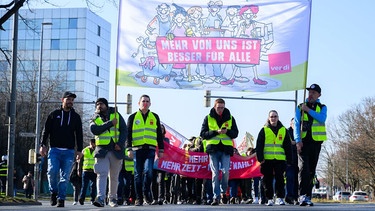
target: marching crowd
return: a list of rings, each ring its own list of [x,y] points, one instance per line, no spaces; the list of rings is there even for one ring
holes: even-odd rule
[[[90,130],[95,136],[87,147],[83,148],[83,138],[81,117],[73,110],[73,104],[76,94],[66,91],[62,97],[62,104],[61,108],[51,112],[45,124],[40,150],[41,156],[48,156],[48,169],[47,173],[52,206],[64,207],[67,185],[70,180],[74,187],[74,203],[84,205],[88,188],[90,187],[90,203],[97,207],[125,205],[143,206],[145,204],[153,205],[174,204],[202,204],[211,205],[243,203],[248,204],[285,205],[285,203],[303,206],[312,206],[311,197],[314,178],[321,145],[326,138],[325,123],[327,112],[326,106],[320,103],[321,88],[316,83],[307,88],[309,95],[305,102],[298,106],[288,129],[280,122],[277,110],[271,110],[268,114],[266,122],[259,132],[255,148],[249,148],[243,156],[257,157],[263,177],[240,179],[229,179],[229,171],[230,157],[239,152],[233,145],[233,141],[239,133],[235,119],[226,107],[224,99],[216,99],[213,107],[204,119],[199,136],[190,138],[184,149],[193,152],[203,152],[208,154],[212,178],[208,179],[191,178],[162,171],[154,167],[154,158],[162,158],[164,154],[164,144],[170,142],[165,136],[165,129],[156,113],[150,111],[151,101],[149,95],[143,95],[138,99],[139,110],[129,116],[127,123],[116,109],[108,106],[108,101],[104,98],[98,98],[95,105],[96,109],[90,123]]]

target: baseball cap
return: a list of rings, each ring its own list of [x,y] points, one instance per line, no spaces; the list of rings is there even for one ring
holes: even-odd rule
[[[76,98],[76,95],[73,93],[69,91],[68,91],[64,92],[64,94],[62,95],[62,99],[63,98],[71,97]]]
[[[312,84],[310,87],[306,88],[306,89],[310,91],[311,90],[317,91],[320,95],[321,91],[321,90],[320,86],[316,84]]]

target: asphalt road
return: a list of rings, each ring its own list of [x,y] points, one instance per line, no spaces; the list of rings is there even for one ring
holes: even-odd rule
[[[332,211],[336,210],[343,211],[366,211],[375,210],[375,203],[319,203],[315,203],[313,207],[305,207],[289,205],[281,206],[270,206],[250,204],[248,205],[239,204],[221,205],[217,206],[203,205],[170,205],[172,204],[164,205],[145,205],[140,207],[130,206],[120,206],[113,208],[106,206],[102,208],[99,208],[87,203],[84,205],[72,205],[72,201],[66,201],[64,208],[59,208],[50,206],[49,201],[45,200],[41,200],[42,205],[28,205],[6,206],[0,206],[0,210],[36,210],[40,211],[49,210],[112,210],[119,210],[117,209],[126,210],[134,210],[173,211],[181,211],[194,210],[198,211],[215,210],[229,210],[234,211],[241,210],[245,211],[281,210],[316,210],[323,211],[327,210]]]

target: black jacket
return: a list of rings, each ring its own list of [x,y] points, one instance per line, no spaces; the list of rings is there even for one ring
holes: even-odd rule
[[[57,109],[50,113],[45,123],[45,126],[43,131],[42,144],[46,146],[49,138],[50,142],[50,147],[56,147],[61,148],[74,149],[77,145],[77,151],[82,151],[83,147],[83,138],[82,123],[80,115],[72,108],[69,112],[65,112],[62,108]]]
[[[204,119],[201,129],[201,131],[200,135],[203,139],[207,140],[212,138],[218,135],[218,132],[215,130],[209,130],[208,122],[208,118],[207,115]],[[233,147],[231,146],[226,146],[221,143],[221,142],[217,145],[207,145],[206,148],[206,153],[210,153],[218,151],[222,151],[232,156],[233,154]],[[221,119],[219,116],[216,112],[214,108],[212,108],[209,115],[216,120],[219,127],[221,127],[224,122],[228,121],[231,117],[230,111],[226,108],[224,110]],[[237,138],[239,132],[234,118],[232,115],[232,125],[231,129],[228,129],[226,135],[233,139]]]

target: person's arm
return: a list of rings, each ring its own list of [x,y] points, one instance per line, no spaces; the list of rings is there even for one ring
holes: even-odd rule
[[[128,134],[126,133],[128,133],[127,128],[127,126],[124,119],[121,114],[117,113],[119,114],[119,136],[118,145],[122,146],[124,146],[120,148],[123,148],[125,146],[125,142]]]
[[[325,122],[327,118],[327,108],[326,106],[322,106],[322,107],[319,113],[311,109],[309,110],[308,114],[318,121],[318,122],[322,123],[326,123]]]
[[[42,134],[42,139],[40,148],[39,152],[42,157],[46,156],[47,154],[47,145],[48,139],[50,135],[50,132],[52,128],[53,120],[53,112],[51,112],[47,118],[47,120],[46,120]]]
[[[90,122],[90,128],[91,132],[95,135],[99,135],[103,133],[106,129],[107,130],[113,126],[112,120],[109,120],[105,122],[101,125],[97,125],[95,122],[96,118],[102,118],[98,115],[94,115]]]
[[[256,151],[257,159],[261,164],[264,160],[264,153],[265,139],[265,135],[264,128],[262,128],[259,133],[257,138]]]
[[[296,142],[297,143],[301,142],[301,111],[298,105],[295,111],[294,124],[294,129],[293,131],[294,135],[294,139]]]
[[[232,124],[231,129],[227,129],[226,135],[230,137],[232,139],[234,139],[238,137],[239,131],[234,117],[232,115]]]
[[[77,113],[78,118],[77,119],[77,124],[75,132],[76,138],[77,150],[78,152],[82,152],[83,148],[83,133],[82,122],[81,118]]]

